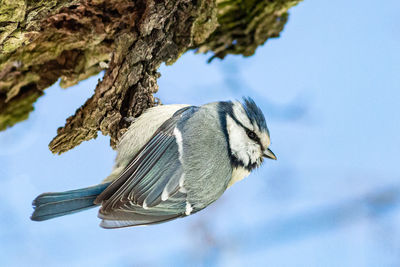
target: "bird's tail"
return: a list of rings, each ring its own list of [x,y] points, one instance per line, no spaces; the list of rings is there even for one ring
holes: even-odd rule
[[[105,183],[94,186],[80,189],[61,192],[44,193],[40,195],[33,201],[34,211],[31,217],[32,220],[37,221],[41,221],[46,220],[65,215],[70,214],[84,210],[90,208],[95,207],[94,201],[99,194],[107,188],[110,183]]]

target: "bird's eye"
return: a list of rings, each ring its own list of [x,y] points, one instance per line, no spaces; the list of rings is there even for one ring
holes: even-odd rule
[[[249,130],[248,132],[247,130],[247,134],[250,139],[255,140],[257,139],[257,136],[254,132]]]

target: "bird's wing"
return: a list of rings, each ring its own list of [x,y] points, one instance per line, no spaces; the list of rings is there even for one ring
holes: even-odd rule
[[[161,125],[154,135],[148,142],[131,161],[119,177],[98,196],[95,201],[96,205],[102,203],[102,207],[99,212],[99,217],[103,219],[101,226],[108,228],[113,228],[137,225],[150,224],[162,222],[176,218],[184,215],[186,202],[186,194],[182,188],[183,170],[180,159],[181,148],[179,144],[181,136],[175,132],[178,121],[183,121],[188,119],[198,108],[193,106],[184,108],[176,112],[174,116]]]

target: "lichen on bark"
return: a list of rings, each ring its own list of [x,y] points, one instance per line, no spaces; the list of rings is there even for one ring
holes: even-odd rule
[[[132,1],[128,0],[120,1],[89,0],[81,1],[66,1],[62,0],[42,1],[2,0],[0,4],[0,131],[18,122],[27,118],[36,99],[43,94],[43,90],[59,80],[62,87],[68,87],[101,71],[106,70],[104,77],[98,84],[92,97],[79,107],[74,115],[68,118],[64,127],[58,129],[57,134],[49,146],[54,153],[63,153],[84,141],[97,137],[98,131],[111,137],[111,145],[114,147],[129,125],[125,118],[138,116],[147,108],[158,104],[153,95],[158,90],[157,79],[160,75],[157,71],[161,63],[173,64],[183,54],[191,48],[203,53],[212,51],[214,57],[223,58],[228,54],[252,55],[257,47],[270,38],[278,36],[287,20],[287,10],[301,0],[272,0],[266,1],[244,0],[202,0],[192,1],[186,0],[164,1],[146,0]]]

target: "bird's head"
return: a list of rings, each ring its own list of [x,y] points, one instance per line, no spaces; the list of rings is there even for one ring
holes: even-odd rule
[[[269,149],[270,143],[270,136],[264,116],[261,110],[251,98],[243,98],[242,102],[237,101],[233,102],[228,102],[228,109],[226,113],[226,127],[230,151],[233,164],[240,166],[248,170],[251,170],[260,166],[263,161],[263,158],[277,159],[273,152]]]

